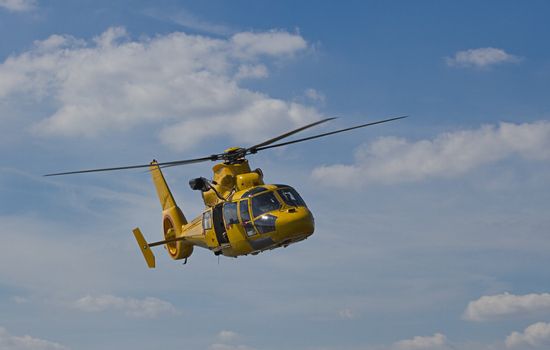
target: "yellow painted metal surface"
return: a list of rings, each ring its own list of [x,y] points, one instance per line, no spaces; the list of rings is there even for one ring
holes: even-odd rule
[[[150,170],[152,177],[162,209],[164,239],[168,240],[184,236],[184,231],[183,227],[187,225],[187,221],[181,210],[176,204],[174,199],[163,175],[156,161],[151,162]],[[189,257],[192,253],[193,249],[193,244],[192,244],[182,240],[168,243],[165,245],[170,256],[174,259],[181,259]]]
[[[139,228],[134,228],[133,233],[146,261],[147,264],[149,268],[154,268],[155,266],[155,257],[143,236]]]
[[[203,213],[188,223],[173,197],[162,173],[156,162],[152,162],[150,169],[163,212],[163,224],[164,240],[168,241],[165,245],[170,256],[174,259],[186,259],[192,254],[194,246],[205,248],[215,253],[233,257],[257,253],[267,250],[285,246],[305,239],[314,232],[314,219],[308,208],[302,205],[288,205],[277,191],[281,187],[264,184],[263,176],[260,170],[251,171],[248,162],[244,159],[233,164],[220,163],[213,167],[212,189],[202,193],[206,208]],[[239,203],[244,200],[246,208],[254,197],[271,192],[278,203],[278,208],[254,217],[251,209],[246,210],[249,220],[241,215]],[[154,257],[140,231],[136,229],[134,234],[149,267],[154,266]],[[223,206],[229,203],[236,203],[238,216],[234,222],[228,222],[223,214]],[[265,214],[275,220],[274,229],[269,232],[262,232],[257,225]],[[247,191],[257,188],[262,193],[251,194]],[[163,241],[156,244],[165,244]]]
[[[225,199],[236,191],[263,184],[263,176],[256,172],[251,171],[248,161],[245,159],[233,164],[218,163],[212,168],[213,174],[213,186],[215,190],[210,190],[203,193],[203,199],[206,206],[212,207],[223,202],[218,196],[215,191]],[[237,180],[241,180],[240,184]]]

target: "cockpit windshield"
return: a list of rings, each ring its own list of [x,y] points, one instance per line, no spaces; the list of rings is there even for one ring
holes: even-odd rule
[[[297,206],[295,207],[301,206],[306,207],[305,203],[297,191],[290,187],[285,187],[287,188],[278,189],[277,192],[287,205],[292,206]]]
[[[280,209],[281,205],[273,193],[274,192],[267,192],[256,196],[251,199],[252,211],[254,218],[265,213],[275,210]]]

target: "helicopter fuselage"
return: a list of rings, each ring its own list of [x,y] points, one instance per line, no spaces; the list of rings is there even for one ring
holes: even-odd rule
[[[251,254],[255,255],[263,251],[287,246],[305,239],[314,232],[314,217],[297,191],[288,185],[268,184],[263,183],[263,172],[259,169],[251,171],[247,159],[238,159],[233,162],[216,164],[213,168],[214,175],[212,181],[201,178],[190,180],[191,188],[201,191],[205,207],[201,215],[188,222],[180,208],[176,204],[157,162],[153,161],[149,167],[163,211],[163,224],[164,240],[150,244],[146,242],[138,228],[133,231],[149,266],[154,268],[155,262],[150,247],[164,244],[172,260],[187,259],[192,253],[195,246],[211,250],[214,254],[232,257]]]
[[[212,250],[217,255],[221,254],[227,256],[236,257],[241,255],[256,254],[262,251],[286,246],[305,239],[314,232],[314,220],[312,214],[296,191],[291,187],[284,185],[261,185],[235,193],[230,200],[206,208],[204,212],[182,228],[180,236],[186,238],[185,240],[167,244],[168,252],[173,256],[178,253],[177,245],[188,241],[194,245]]]

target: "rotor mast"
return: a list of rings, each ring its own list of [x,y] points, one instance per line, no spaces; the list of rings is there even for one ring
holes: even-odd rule
[[[225,162],[217,164],[212,168],[213,174],[213,179],[208,190],[201,193],[206,206],[212,207],[228,199],[236,192],[264,184],[262,171],[259,168],[251,171],[248,160],[243,157],[229,162]]]

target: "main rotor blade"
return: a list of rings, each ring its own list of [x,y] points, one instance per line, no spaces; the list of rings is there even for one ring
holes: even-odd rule
[[[309,128],[326,122],[332,120],[337,119],[333,117],[334,118],[329,118],[323,119],[318,121],[304,126],[285,133],[278,136],[270,139],[263,142],[247,148],[246,151],[247,151],[251,150],[253,154],[254,152],[252,151],[271,144],[282,139],[292,135]]]
[[[97,172],[104,172],[109,171],[124,170],[142,168],[149,167],[151,164],[143,164],[141,165],[135,165],[119,167],[104,168],[83,170],[58,173],[49,174],[43,175],[47,177],[51,176],[55,176],[75,174]],[[211,156],[199,158],[185,160],[181,160],[168,162],[157,163],[158,166],[181,165],[196,163],[207,161],[213,161],[218,160],[219,155],[211,155]]]
[[[250,147],[244,150],[244,152],[239,152],[239,156],[243,157],[248,154],[255,153],[258,151],[292,144],[335,134],[351,130],[373,125],[406,118],[408,116],[401,116],[393,118],[378,121],[338,130],[299,139],[276,144],[271,144],[277,141],[314,126],[315,126],[337,118],[327,118],[307,125],[265,141],[259,144]],[[190,164],[208,161],[228,160],[226,152],[219,154],[215,154],[205,157],[191,159],[157,163],[158,166],[162,168],[167,167]],[[142,168],[146,168],[150,166],[150,164],[143,164],[141,165],[135,165],[119,167],[104,168],[54,173],[43,175],[47,177],[96,172],[101,172],[123,170]]]
[[[284,146],[296,143],[314,139],[335,134],[339,133],[369,126],[397,120],[406,118],[409,116],[402,116],[378,121],[364,124],[334,131],[303,138],[277,144],[260,147],[256,148],[257,151],[278,147]]]

